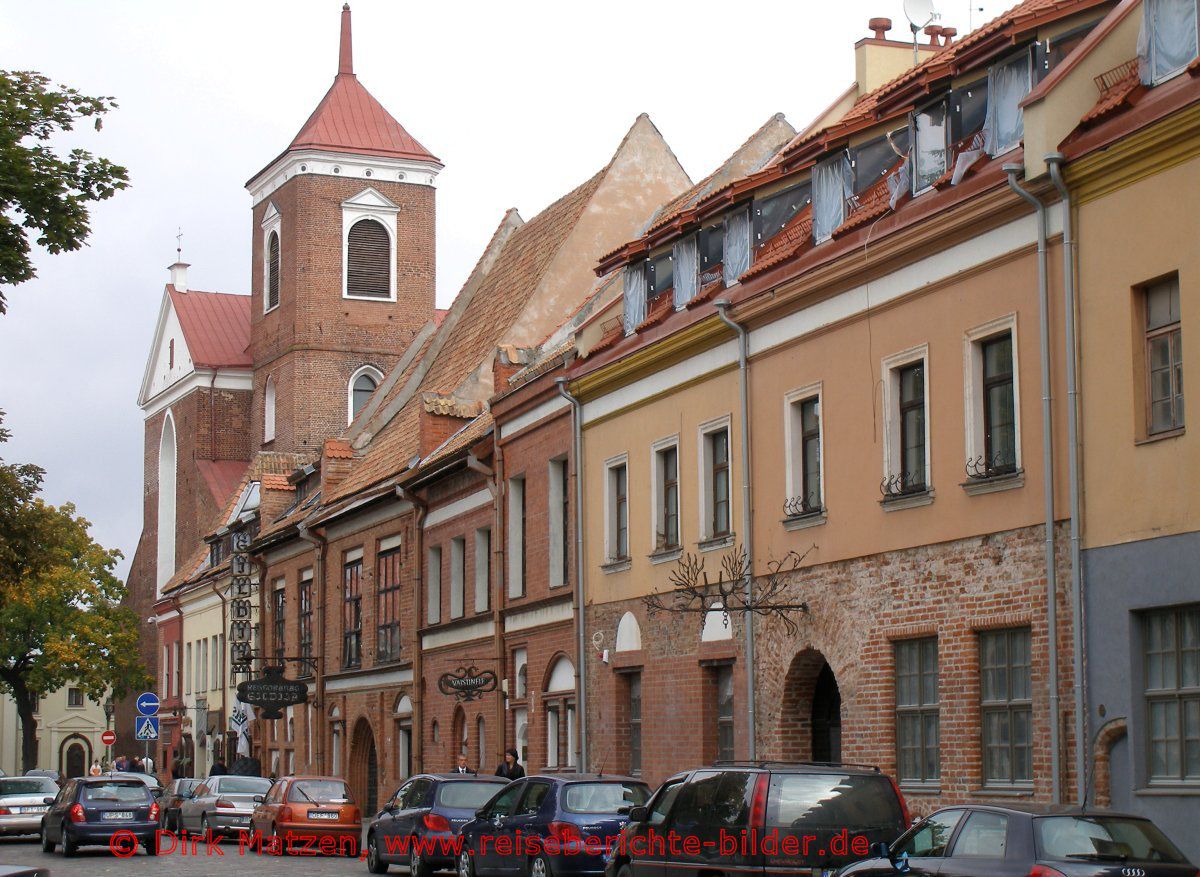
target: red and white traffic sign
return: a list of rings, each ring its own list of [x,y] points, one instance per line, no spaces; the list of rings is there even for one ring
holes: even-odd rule
[[[101,739],[102,743],[107,746],[112,746],[116,741],[116,733],[112,730],[107,730],[103,732]]]

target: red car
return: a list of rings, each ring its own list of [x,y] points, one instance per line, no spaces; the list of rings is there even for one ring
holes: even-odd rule
[[[362,834],[362,813],[354,802],[345,780],[339,777],[285,776],[274,783],[266,794],[255,797],[256,806],[251,816],[250,830],[255,847],[266,854],[357,855]]]

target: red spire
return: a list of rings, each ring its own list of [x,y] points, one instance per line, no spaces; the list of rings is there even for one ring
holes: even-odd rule
[[[338,74],[354,75],[353,70],[351,20],[350,5],[344,2],[341,15],[341,26],[339,52],[339,63]]]

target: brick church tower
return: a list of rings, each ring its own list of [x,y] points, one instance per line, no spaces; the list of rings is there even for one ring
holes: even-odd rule
[[[251,356],[254,370],[251,424],[253,446],[264,450],[301,453],[318,451],[325,438],[342,433],[359,405],[405,352],[417,331],[435,315],[435,178],[444,165],[411,136],[359,82],[353,71],[350,9],[342,9],[338,70],[332,86],[286,150],[246,183],[252,198]]]

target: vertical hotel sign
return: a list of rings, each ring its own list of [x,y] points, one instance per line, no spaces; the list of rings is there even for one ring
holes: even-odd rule
[[[252,671],[253,623],[253,605],[252,596],[257,588],[251,579],[251,562],[249,551],[252,536],[245,530],[231,533],[231,581],[229,591],[229,624],[228,639],[230,650],[230,666],[232,681],[236,683],[238,676],[250,677]]]

